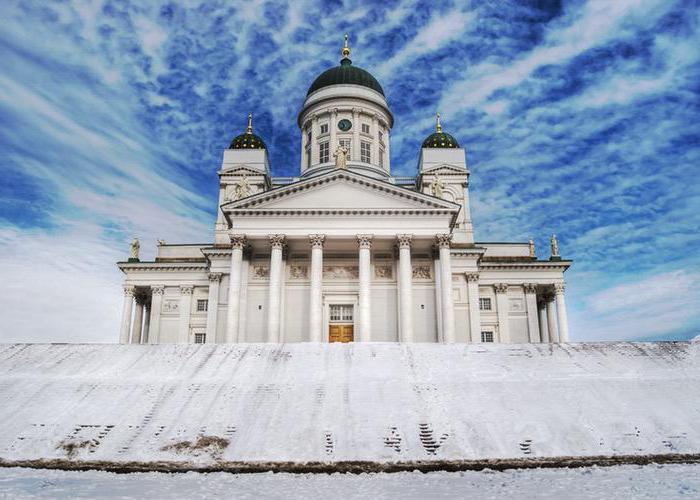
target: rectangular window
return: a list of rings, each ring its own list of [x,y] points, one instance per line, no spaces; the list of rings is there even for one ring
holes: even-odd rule
[[[306,148],[306,164],[307,168],[311,166],[311,148],[309,144]]]
[[[197,311],[200,312],[204,312],[208,310],[208,300],[206,299],[198,299],[197,302]]]
[[[479,309],[482,310],[490,310],[492,309],[491,302],[491,298],[479,298]]]
[[[325,163],[329,162],[329,142],[326,141],[319,144],[319,157],[320,163]]]
[[[206,339],[206,334],[204,333],[195,333],[194,336],[194,343],[197,344],[204,344]]]
[[[339,144],[344,147],[348,150],[348,156],[347,154],[348,159],[352,158],[351,153],[351,145],[352,141],[349,139],[339,139]]]
[[[371,146],[369,142],[362,141],[361,144],[361,161],[366,163],[370,163],[371,161]]]
[[[384,153],[385,155],[384,149],[380,148],[379,151],[379,159],[378,157],[380,167],[384,167]]]
[[[312,135],[311,131],[307,131],[307,145],[311,145]]]
[[[482,331],[481,334],[481,341],[484,342],[493,342],[494,340],[492,331]]]
[[[320,127],[320,133],[321,135],[329,133],[328,132],[328,124],[321,124]]]
[[[353,305],[330,304],[330,322],[353,322]]]
[[[362,133],[369,134],[370,134],[370,126],[369,124],[365,124],[363,123],[361,127],[361,129]]]
[[[380,143],[383,143],[383,133],[384,132],[380,131],[378,133],[378,138]]]

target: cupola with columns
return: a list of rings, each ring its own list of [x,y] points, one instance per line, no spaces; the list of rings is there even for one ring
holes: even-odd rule
[[[301,176],[305,177],[326,172],[335,168],[339,153],[346,156],[345,168],[376,178],[387,179],[390,174],[390,132],[393,125],[393,118],[381,85],[369,72],[352,64],[350,50],[346,33],[340,65],[325,71],[317,77],[310,87],[298,117],[298,123],[301,133]]]

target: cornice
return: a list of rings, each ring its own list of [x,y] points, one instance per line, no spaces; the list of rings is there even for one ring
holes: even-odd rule
[[[486,262],[482,261],[479,266],[480,270],[518,269],[535,269],[539,270],[546,269],[556,269],[565,271],[569,268],[573,261],[545,261],[523,262]]]
[[[162,272],[185,271],[206,271],[209,266],[207,262],[199,263],[194,263],[190,262],[182,263],[170,263],[148,262],[133,263],[125,262],[120,262],[116,264],[122,272]]]
[[[235,213],[236,217],[245,215],[250,216],[297,216],[301,215],[342,216],[375,215],[453,215],[454,211],[450,209],[441,209],[437,208],[433,209],[425,208],[427,209],[236,209]]]

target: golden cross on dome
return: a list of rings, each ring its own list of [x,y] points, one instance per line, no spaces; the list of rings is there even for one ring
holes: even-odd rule
[[[249,112],[248,119],[247,134],[252,134],[253,132],[252,122],[253,116],[252,111],[250,114]]]
[[[440,118],[440,112],[436,113],[436,131],[437,133],[441,133],[442,132],[442,128]]]
[[[346,33],[344,36],[344,43],[342,51],[342,55],[344,59],[349,58],[350,52],[349,44],[348,43],[349,35]]]

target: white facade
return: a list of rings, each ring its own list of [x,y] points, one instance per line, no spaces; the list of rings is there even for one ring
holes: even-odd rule
[[[220,171],[219,207],[212,244],[159,244],[155,262],[141,262],[136,256],[117,265],[126,275],[120,343],[328,342],[337,340],[361,342],[567,342],[568,336],[563,273],[571,264],[556,254],[548,260],[538,260],[530,243],[475,243],[469,207],[469,177],[464,148],[422,147],[415,178],[391,176],[389,139],[394,120],[382,92],[357,83],[330,84],[308,94],[298,119],[301,135],[300,176],[293,178],[272,178],[266,149],[226,149]],[[345,155],[340,146],[349,150],[345,163],[332,155]],[[258,137],[241,135],[244,140]]]

